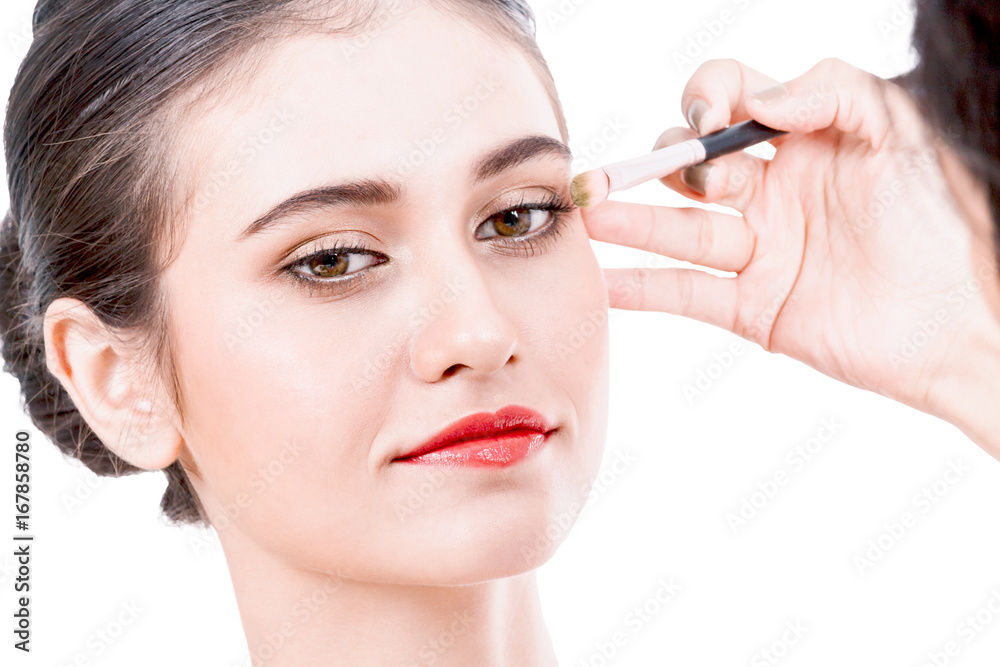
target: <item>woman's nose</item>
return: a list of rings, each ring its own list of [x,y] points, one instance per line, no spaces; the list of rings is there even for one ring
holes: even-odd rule
[[[474,257],[464,253],[455,253],[445,265],[421,273],[422,287],[417,291],[421,295],[411,336],[410,361],[414,375],[426,382],[435,382],[455,374],[486,375],[499,370],[518,353],[518,332],[510,313],[501,308],[495,299],[495,290],[505,288],[481,268]]]

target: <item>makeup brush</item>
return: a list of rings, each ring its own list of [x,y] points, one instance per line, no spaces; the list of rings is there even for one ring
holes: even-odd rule
[[[698,138],[692,139],[656,150],[646,155],[608,165],[578,174],[571,182],[570,192],[573,202],[578,206],[584,208],[595,206],[605,200],[610,193],[629,188],[655,178],[661,178],[675,172],[727,154],[733,153],[787,133],[763,125],[753,120],[748,120]]]

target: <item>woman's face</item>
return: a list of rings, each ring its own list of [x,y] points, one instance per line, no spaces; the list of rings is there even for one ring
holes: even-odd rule
[[[184,245],[163,278],[185,411],[183,463],[197,470],[192,481],[229,555],[262,552],[299,567],[365,580],[404,583],[466,583],[517,574],[549,559],[580,510],[600,463],[606,428],[608,378],[607,289],[578,211],[556,214],[532,206],[569,203],[570,163],[548,95],[524,55],[497,45],[466,24],[421,6],[387,15],[363,37],[315,35],[285,39],[261,61],[250,88],[188,114],[176,138],[175,157],[193,183]],[[458,418],[514,404],[533,408],[558,429],[516,465],[500,468],[440,467],[392,461]],[[525,207],[516,220],[532,224],[505,237],[502,210]],[[269,225],[245,236],[248,225],[271,212]],[[316,260],[308,257],[339,246],[356,249]]]

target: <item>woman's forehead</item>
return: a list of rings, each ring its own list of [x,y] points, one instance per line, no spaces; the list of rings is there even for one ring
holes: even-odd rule
[[[296,114],[298,125],[327,126],[336,131],[341,145],[355,138],[368,139],[376,126],[378,136],[430,134],[443,122],[453,129],[471,118],[501,108],[492,121],[518,113],[529,97],[546,94],[527,58],[512,44],[485,38],[481,28],[465,20],[458,20],[421,3],[393,15],[375,31],[349,35],[307,33],[268,42],[265,49],[256,48],[243,66],[227,67],[217,94],[195,95],[192,102],[180,108],[185,115],[179,131],[190,135],[197,146],[236,150],[250,134],[271,123],[274,114]],[[489,98],[498,93],[504,98],[489,105]]]
[[[198,210],[245,204],[248,196],[265,202],[292,191],[371,173],[394,175],[405,181],[458,177],[470,161],[501,139],[526,134],[547,134],[559,138],[558,122],[545,89],[524,54],[484,38],[474,28],[422,7],[399,17],[362,44],[356,38],[316,34],[293,37],[280,42],[269,56],[258,63],[244,99],[221,99],[190,116],[175,139],[175,156],[192,176],[188,202]]]

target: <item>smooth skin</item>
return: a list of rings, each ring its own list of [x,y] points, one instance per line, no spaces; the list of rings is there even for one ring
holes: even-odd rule
[[[611,308],[671,312],[716,325],[807,364],[836,379],[878,393],[952,422],[992,456],[1000,459],[1000,412],[1000,292],[986,192],[960,161],[945,135],[932,132],[902,87],[836,60],[824,60],[800,77],[783,84],[733,60],[715,60],[701,66],[686,85],[681,105],[693,128],[670,128],[656,141],[656,149],[750,118],[790,133],[772,142],[777,152],[771,161],[741,152],[660,180],[668,187],[696,201],[732,207],[739,215],[695,208],[679,209],[608,200],[582,213],[591,239],[647,250],[736,275],[719,276],[695,269],[605,269]]]
[[[106,335],[77,303],[58,299],[47,312],[46,337],[50,363],[101,440],[132,462],[153,469],[181,460],[221,540],[254,666],[317,667],[324,665],[557,665],[542,613],[534,572],[563,542],[589,493],[603,454],[608,410],[607,286],[578,211],[570,210],[560,233],[543,244],[536,237],[551,220],[544,211],[531,213],[532,229],[502,243],[493,216],[501,210],[557,197],[569,202],[570,160],[552,102],[526,56],[465,21],[413,1],[362,39],[332,34],[304,34],[265,45],[250,68],[236,67],[223,88],[178,103],[171,151],[185,235],[162,280],[184,408],[183,421],[155,385],[134,381],[149,374],[130,346]],[[545,444],[514,466],[505,469],[432,467],[392,462],[456,419],[511,404],[533,407],[558,428]],[[405,191],[399,200],[362,206],[328,205],[287,216],[281,226],[239,239],[251,221],[298,192],[365,178],[385,178]],[[376,265],[366,252],[350,253],[347,273],[363,279],[343,289],[306,285],[283,268],[324,248],[361,244],[388,260]],[[564,143],[561,149],[520,151],[480,183],[471,178],[482,157],[527,135]],[[343,281],[304,263],[294,269],[301,277]],[[154,408],[137,421],[144,400]]]

